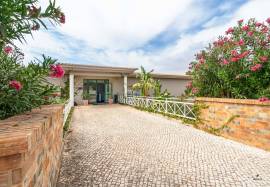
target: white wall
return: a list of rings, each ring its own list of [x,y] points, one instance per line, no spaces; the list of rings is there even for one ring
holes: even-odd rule
[[[162,85],[161,89],[162,93],[166,88],[170,94],[174,96],[180,96],[184,93],[187,82],[189,82],[189,80],[173,79],[167,79],[161,78],[163,79],[157,79],[161,81],[161,85]],[[133,84],[134,84],[138,81],[137,80],[136,78],[128,78],[128,89],[131,89]]]

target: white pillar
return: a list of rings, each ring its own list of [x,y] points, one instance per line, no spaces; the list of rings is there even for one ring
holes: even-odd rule
[[[69,74],[69,93],[70,101],[72,104],[73,107],[74,105],[74,74]]]
[[[124,75],[124,96],[127,97],[127,75]]]

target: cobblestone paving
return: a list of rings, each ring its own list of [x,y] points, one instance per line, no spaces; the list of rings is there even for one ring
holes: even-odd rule
[[[178,186],[251,186],[257,187],[261,186],[270,187],[270,153],[265,151],[212,135],[182,124],[175,120],[171,120],[159,115],[152,114],[134,109],[128,106],[114,105],[107,105],[105,106],[98,106],[76,107],[74,113],[72,123],[72,131],[67,138],[63,155],[62,166],[58,183],[58,187],[65,186]]]

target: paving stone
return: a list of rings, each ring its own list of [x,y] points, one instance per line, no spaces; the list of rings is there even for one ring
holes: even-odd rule
[[[58,186],[175,186],[254,186],[258,187],[263,186],[270,186],[270,153],[263,150],[248,146],[243,144],[210,134],[182,124],[178,121],[164,117],[160,115],[143,112],[127,106],[117,105],[99,105],[97,106],[88,106],[76,107],[73,115],[72,124],[72,131],[66,139]]]

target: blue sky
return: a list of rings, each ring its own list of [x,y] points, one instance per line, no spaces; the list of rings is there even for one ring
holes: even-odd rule
[[[29,37],[27,45],[21,45],[25,55],[25,63],[30,60],[43,54],[59,59],[59,62],[97,65],[131,67],[138,67],[142,65],[148,69],[153,69],[157,72],[162,73],[167,73],[182,74],[186,72],[189,64],[194,58],[194,54],[205,47],[210,42],[214,40],[217,36],[222,35],[227,28],[236,24],[237,20],[242,19],[254,18],[263,21],[269,17],[270,0],[168,0],[76,0],[74,4],[73,0],[58,0],[57,2],[62,8],[66,15],[66,22],[63,26],[51,27],[46,31],[42,30],[35,33],[33,38]],[[47,4],[45,0],[42,3]]]

